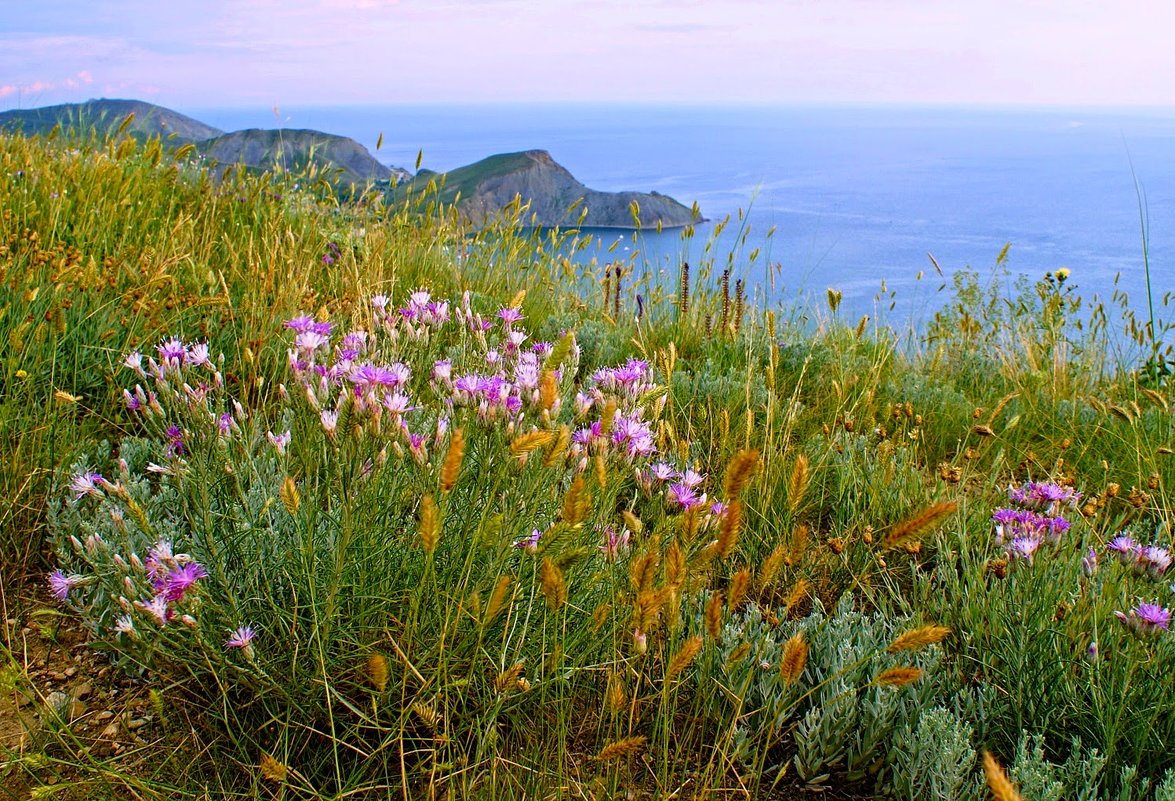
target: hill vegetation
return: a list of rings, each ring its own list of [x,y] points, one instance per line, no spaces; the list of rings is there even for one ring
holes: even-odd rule
[[[87,141],[0,135],[0,575],[5,624],[0,642],[0,785],[15,796],[78,798],[883,798],[979,801],[989,785],[999,798],[1172,801],[1175,788],[1171,546],[1175,440],[1168,326],[1141,326],[1130,308],[1091,305],[1063,270],[1018,286],[965,272],[930,325],[914,333],[841,317],[835,288],[821,306],[772,306],[734,274],[713,275],[709,249],[665,284],[639,262],[574,264],[575,234],[524,229],[521,208],[478,229],[426,188],[404,200],[340,203],[328,186],[295,174],[209,173],[152,141],[115,134]],[[1132,343],[1141,359],[1111,359],[1110,334]]]

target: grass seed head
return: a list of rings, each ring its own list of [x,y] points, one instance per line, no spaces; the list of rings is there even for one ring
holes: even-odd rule
[[[702,636],[696,635],[685,642],[675,656],[670,660],[665,673],[664,681],[667,685],[688,668],[702,648],[703,644]]]
[[[567,589],[563,573],[556,563],[549,557],[544,557],[540,572],[541,588],[548,605],[552,611],[556,611],[567,601]]]
[[[891,549],[901,547],[914,540],[932,526],[956,511],[958,504],[953,501],[944,501],[932,505],[922,510],[916,514],[899,522],[886,536],[882,542],[883,549]]]
[[[797,632],[785,642],[780,667],[781,678],[786,686],[791,686],[799,679],[807,663],[809,650],[803,632]]]
[[[375,689],[382,694],[386,688],[389,677],[389,672],[387,659],[381,654],[376,652],[369,657],[366,664],[367,670],[367,678]]]
[[[637,735],[609,743],[602,748],[595,758],[598,762],[606,762],[638,753],[645,747],[648,738],[643,735]]]
[[[951,633],[951,628],[934,625],[928,625],[909,630],[901,634],[891,642],[887,649],[888,653],[896,653],[902,651],[915,651],[939,643]]]
[[[723,617],[724,601],[722,591],[716,590],[712,591],[706,604],[704,616],[706,630],[709,635],[716,640],[720,638]]]
[[[465,455],[465,440],[462,428],[454,428],[450,436],[450,444],[443,463],[440,478],[440,487],[442,492],[449,492],[456,484]]]
[[[752,449],[746,449],[736,454],[729,464],[726,472],[724,484],[724,497],[729,501],[739,497],[754,474],[760,457],[760,451]]]
[[[441,532],[440,514],[431,494],[426,494],[421,501],[419,515],[419,536],[421,545],[427,554],[433,554],[438,544]]]
[[[984,773],[988,787],[995,801],[1022,801],[1022,797],[1009,779],[1001,766],[989,752],[985,751],[983,757]]]
[[[912,683],[920,679],[925,674],[922,669],[910,666],[897,666],[882,671],[875,680],[879,686],[886,686],[901,687]]]

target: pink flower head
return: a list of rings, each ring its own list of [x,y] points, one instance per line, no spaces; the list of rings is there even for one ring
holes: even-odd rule
[[[204,567],[194,562],[187,562],[170,570],[157,588],[170,602],[181,602],[185,594],[198,580],[207,576],[207,572]]]
[[[70,488],[74,493],[74,501],[79,500],[83,497],[89,495],[96,497],[103,497],[103,490],[110,485],[99,473],[91,471],[85,471],[73,476],[70,482]]]
[[[541,530],[534,529],[530,535],[513,543],[513,547],[521,549],[531,553],[536,552],[542,535]]]
[[[231,632],[231,636],[225,643],[225,648],[236,648],[243,649],[250,646],[253,640],[256,636],[256,630],[251,626],[248,625],[239,627]]]
[[[280,455],[285,455],[287,446],[289,445],[292,439],[292,433],[288,430],[279,435],[275,435],[272,431],[267,432],[267,438],[275,448]]]
[[[156,348],[161,360],[164,369],[178,370],[184,363],[187,356],[187,349],[182,341],[178,338],[172,338],[163,342]]]
[[[1136,608],[1131,610],[1128,614],[1118,611],[1114,613],[1117,618],[1131,630],[1140,635],[1156,635],[1160,630],[1169,632],[1171,617],[1171,611],[1156,604],[1140,603]]]
[[[1039,538],[1030,536],[1019,536],[1012,539],[1009,545],[1008,553],[1011,558],[1021,558],[1031,564],[1035,553],[1041,545],[1041,541]]]
[[[705,502],[705,495],[699,496],[692,487],[682,482],[672,484],[668,490],[668,497],[675,503],[686,510],[696,507]]]
[[[498,316],[503,322],[506,328],[507,328],[520,321],[524,318],[520,311],[511,307],[504,307],[498,311]]]
[[[59,601],[67,601],[70,592],[84,581],[83,577],[76,575],[66,575],[60,570],[55,570],[49,575],[48,580],[52,593]]]
[[[1134,562],[1140,546],[1129,535],[1121,534],[1112,539],[1106,546],[1108,550],[1116,554],[1120,560],[1125,564],[1130,564]]]
[[[284,327],[293,331],[298,334],[313,330],[315,323],[314,317],[308,315],[301,315],[285,322]]]

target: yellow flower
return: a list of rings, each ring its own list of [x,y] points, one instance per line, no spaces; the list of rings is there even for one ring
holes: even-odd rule
[[[22,369],[16,370],[15,376],[17,379],[22,380],[26,379],[28,376],[28,372]]]
[[[1065,267],[1056,270],[1055,274],[1058,282],[1062,283],[1067,280],[1071,272],[1069,268]]]

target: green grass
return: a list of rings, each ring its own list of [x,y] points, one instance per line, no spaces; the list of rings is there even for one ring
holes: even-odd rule
[[[1156,581],[1110,559],[1103,543],[1126,528],[1143,544],[1172,545],[1172,389],[1118,344],[1140,331],[1130,311],[1082,298],[1072,283],[1052,275],[1006,294],[959,275],[952,301],[917,335],[842,322],[834,311],[770,309],[706,281],[714,263],[696,264],[687,307],[676,287],[616,286],[558,256],[574,239],[520,229],[522,210],[493,228],[469,232],[427,192],[420,203],[338,202],[320,176],[207,175],[153,141],[0,138],[0,494],[0,549],[5,577],[58,568],[87,578],[63,608],[87,623],[95,646],[158,689],[171,734],[133,758],[94,759],[68,730],[0,768],[37,785],[67,767],[79,797],[385,798],[706,797],[786,797],[812,787],[904,798],[981,798],[981,751],[993,752],[1029,798],[1174,798],[1170,670],[1175,667],[1175,635],[1135,636],[1114,617],[1143,602],[1175,607],[1171,573]],[[519,308],[529,340],[553,343],[547,390],[526,398],[519,422],[445,403],[428,381],[436,358],[485,373],[487,350],[508,354],[500,322],[484,337],[453,320],[420,338],[373,329],[370,298],[386,294],[393,312],[418,288],[491,321],[503,306]],[[331,397],[310,402],[287,358],[295,340],[282,322],[301,314],[372,332],[371,361],[412,368],[410,428],[428,439],[417,453],[390,420]],[[599,446],[580,455],[563,438],[610,414],[607,388],[587,412],[576,409],[596,370],[635,358],[648,362],[650,388],[614,408],[647,421],[659,457],[707,476],[701,488],[727,512],[683,512],[639,474],[649,463]],[[1009,485],[1054,480],[1084,493],[1060,546],[1008,565],[990,522]],[[157,627],[133,603],[152,591],[134,564],[163,536],[209,571],[175,610],[193,619]],[[172,336],[208,344],[223,381],[192,367],[181,379],[210,388],[193,400],[177,373],[158,383],[134,375],[121,361]],[[946,640],[911,651],[888,649],[899,634],[933,623],[952,629]],[[74,503],[67,482],[86,467],[119,484]],[[160,395],[161,415],[128,411],[122,395],[138,383]],[[254,653],[224,648],[229,630],[256,625]],[[169,424],[183,429],[182,461],[166,452]],[[325,431],[315,403],[339,409],[338,431]],[[1086,546],[1101,549],[1097,574],[1081,571]],[[607,533],[628,530],[628,547],[606,553]],[[112,630],[123,613],[135,620],[137,638]],[[455,428],[465,431],[463,458],[449,460]],[[513,546],[537,528],[545,532],[533,552]],[[266,435],[287,430],[293,441],[279,454]],[[227,410],[239,426],[224,437],[215,422]],[[645,316],[635,320],[635,292],[645,294]]]

